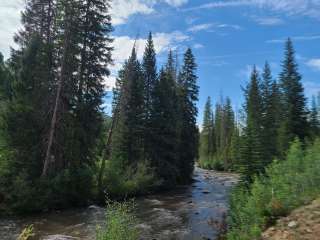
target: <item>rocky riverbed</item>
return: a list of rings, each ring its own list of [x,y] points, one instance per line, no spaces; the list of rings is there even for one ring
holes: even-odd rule
[[[160,240],[183,240],[216,239],[221,228],[226,213],[228,208],[228,194],[232,186],[236,184],[238,177],[234,174],[211,171],[195,168],[194,179],[192,184],[187,186],[183,186],[168,192],[136,199],[136,212],[139,222],[137,226],[141,233],[141,240],[147,240],[155,239]],[[21,219],[0,219],[0,240],[13,240],[26,225],[33,224],[36,234],[36,239],[45,240],[69,240],[73,239],[84,240],[90,240],[95,239],[96,228],[103,225],[105,209],[97,206],[91,206],[85,209],[77,209],[38,215]]]

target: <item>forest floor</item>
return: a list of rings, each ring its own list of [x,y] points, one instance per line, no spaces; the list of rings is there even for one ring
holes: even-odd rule
[[[263,233],[263,240],[320,240],[320,198],[315,200],[310,204],[306,206],[301,207],[295,210],[287,217],[278,220],[276,225],[270,228]]]

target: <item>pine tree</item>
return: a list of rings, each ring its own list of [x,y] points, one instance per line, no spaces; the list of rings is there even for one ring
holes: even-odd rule
[[[231,155],[230,150],[231,140],[233,132],[235,125],[235,120],[234,113],[232,107],[230,98],[226,97],[226,102],[223,108],[223,119],[222,121],[223,137],[221,141],[223,145],[222,152],[222,157],[224,164],[224,170],[227,171],[231,166]]]
[[[12,97],[12,88],[11,84],[13,79],[12,80],[12,75],[10,70],[8,64],[4,62],[4,58],[2,54],[0,52],[0,105],[2,105],[2,103],[9,101]]]
[[[124,169],[130,164],[133,168],[139,161],[143,160],[144,151],[143,147],[144,143],[144,89],[143,75],[140,63],[137,59],[135,47],[134,47],[125,67],[123,74],[123,79],[119,103],[118,119],[114,131],[112,142],[111,156],[113,161],[117,164],[120,169]]]
[[[157,78],[156,55],[152,38],[152,34],[150,33],[148,38],[147,43],[144,54],[142,66],[143,75],[144,79],[144,83],[145,113],[145,131],[144,129],[145,135],[144,139],[145,141],[145,157],[150,158],[152,149],[151,151],[152,146],[150,145],[151,141],[150,140],[151,138],[150,134],[152,131],[153,123],[151,120],[152,109],[154,96],[155,86],[157,82]]]
[[[241,165],[244,176],[246,181],[251,181],[253,175],[258,173],[263,170],[263,162],[264,152],[263,148],[262,127],[263,106],[261,94],[260,89],[260,79],[259,74],[255,66],[252,73],[250,82],[245,90],[245,94],[246,98],[244,107],[246,114],[246,125],[244,131],[243,141],[241,145]]]
[[[152,124],[151,144],[152,142],[151,157],[151,165],[155,170],[157,176],[162,182],[164,186],[168,186],[173,185],[177,182],[179,174],[179,155],[177,154],[179,138],[177,126],[178,126],[177,97],[176,84],[171,73],[163,68],[160,72],[159,81],[156,82],[154,99],[151,117]]]
[[[100,128],[103,120],[101,106],[104,91],[102,82],[109,73],[108,66],[111,60],[110,35],[111,28],[108,1],[104,0],[74,1],[68,0],[28,0],[26,9],[23,14],[22,22],[25,28],[16,35],[15,39],[19,46],[18,50],[13,52],[10,62],[10,67],[13,73],[12,96],[9,106],[4,117],[5,121],[6,142],[10,150],[15,153],[10,164],[12,173],[20,173],[12,179],[6,179],[11,183],[12,189],[8,191],[16,194],[19,187],[19,183],[23,182],[31,195],[38,191],[42,191],[38,197],[46,203],[47,207],[58,202],[80,200],[85,202],[87,195],[92,190],[83,187],[84,182],[88,187],[92,178],[88,165],[93,163],[93,152]],[[52,193],[47,189],[42,189],[41,184],[57,180],[56,186],[60,193]],[[22,195],[17,198],[28,198],[23,204],[31,203],[30,196]],[[71,184],[60,189],[61,182]],[[44,196],[58,201],[45,201]],[[76,198],[81,194],[83,198]]]
[[[262,129],[263,143],[265,151],[263,158],[265,166],[271,162],[273,158],[277,156],[277,137],[279,126],[279,115],[280,113],[279,108],[280,96],[278,86],[276,82],[272,79],[271,70],[269,64],[266,62],[262,76],[261,91],[263,105],[262,124]]]
[[[209,96],[205,105],[203,122],[202,126],[202,130],[200,136],[200,160],[208,161],[211,162],[213,161],[213,157],[215,153],[215,141],[213,112],[212,107],[211,99]]]
[[[42,175],[46,176],[51,167],[49,165],[50,159],[55,159],[56,164],[53,168],[63,169],[66,165],[77,167],[92,163],[92,158],[91,151],[95,144],[99,131],[102,126],[102,112],[100,108],[104,94],[103,82],[105,77],[109,75],[108,65],[111,63],[111,44],[110,32],[112,31],[110,14],[108,12],[109,5],[108,1],[102,0],[93,0],[82,2],[77,2],[65,0],[61,1],[62,10],[57,16],[57,20],[62,25],[58,25],[64,33],[61,37],[58,44],[60,50],[61,56],[59,64],[59,69],[52,113],[46,149],[46,155]],[[72,133],[68,131],[64,129],[72,129]],[[54,145],[59,142],[58,146]],[[62,119],[65,121],[58,121]]]
[[[311,109],[309,117],[310,131],[310,136],[312,136],[314,138],[318,136],[319,136],[320,132],[320,122],[318,108],[315,96],[312,96]]]
[[[173,79],[176,81],[177,79],[177,63],[174,58],[173,53],[174,52],[170,49],[168,56],[168,59],[165,67],[165,71],[171,74]]]
[[[198,147],[199,137],[196,119],[198,112],[196,104],[198,100],[199,88],[197,85],[197,77],[195,72],[197,68],[192,50],[188,48],[184,56],[184,62],[181,71],[179,75],[178,83],[179,99],[179,106],[180,118],[179,120],[181,124],[180,128],[179,157],[180,168],[181,174],[181,181],[190,181],[194,166],[194,163],[198,156]]]
[[[279,151],[282,155],[285,154],[289,146],[289,143],[294,140],[297,136],[300,140],[304,140],[308,135],[308,127],[306,105],[306,99],[304,95],[304,90],[303,86],[301,82],[301,76],[298,71],[298,66],[295,60],[295,53],[292,42],[289,38],[285,46],[285,57],[282,64],[282,72],[280,73],[279,82],[280,87],[282,96],[282,107],[281,111],[282,113],[280,126],[279,143]]]

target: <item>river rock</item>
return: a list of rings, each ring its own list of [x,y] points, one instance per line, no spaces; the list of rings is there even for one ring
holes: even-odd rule
[[[290,228],[294,228],[297,227],[298,223],[295,221],[290,221],[288,224],[289,229]]]

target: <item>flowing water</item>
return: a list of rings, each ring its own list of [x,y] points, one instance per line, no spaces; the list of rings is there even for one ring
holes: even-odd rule
[[[136,214],[140,223],[138,227],[141,233],[141,240],[185,240],[214,239],[218,236],[219,229],[227,210],[228,194],[231,188],[237,181],[237,176],[229,173],[219,173],[196,168],[194,175],[194,183],[165,193],[153,195],[142,198],[136,200],[137,209]],[[73,239],[84,240],[94,240],[97,226],[102,226],[105,220],[104,215],[106,209],[96,206],[91,206],[85,209],[70,210],[39,215],[21,219],[0,219],[0,240],[15,240],[20,232],[26,225],[33,224],[38,239],[43,240],[69,240]]]

